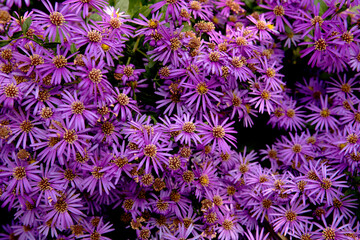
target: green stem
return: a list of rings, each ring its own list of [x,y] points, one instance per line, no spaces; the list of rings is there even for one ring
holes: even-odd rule
[[[147,57],[147,55],[142,51],[138,49],[135,51],[137,51],[143,55],[145,57]]]

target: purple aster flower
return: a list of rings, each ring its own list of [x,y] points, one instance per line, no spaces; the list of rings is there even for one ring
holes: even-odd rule
[[[350,125],[346,125],[343,132],[339,137],[342,138],[338,141],[336,141],[333,143],[338,145],[340,144],[345,146],[341,148],[341,153],[346,154],[357,154],[358,149],[359,151],[360,137],[360,127],[358,126],[354,127]]]
[[[35,240],[41,237],[39,235],[38,237],[38,232],[37,232],[35,227],[33,227],[26,225],[23,224],[19,225],[15,225],[11,227],[14,229],[14,236],[20,240]]]
[[[171,1],[167,0],[163,0],[151,5],[152,13],[156,12],[164,6],[167,5],[166,8],[165,19],[168,20],[169,18],[170,15],[171,17],[171,18],[175,20],[180,16],[181,10],[181,9],[186,7],[186,4],[184,0],[175,0]]]
[[[156,102],[157,106],[157,109],[161,108],[167,105],[167,106],[163,113],[166,114],[172,114],[174,110],[175,109],[176,109],[176,113],[179,114],[183,113],[185,106],[186,108],[185,101],[188,99],[183,99],[184,88],[179,82],[175,81],[174,82],[170,81],[169,86],[166,81],[160,88],[159,87],[155,93],[157,95],[164,97],[164,99]]]
[[[46,209],[45,222],[49,221],[49,225],[53,225],[60,230],[64,230],[68,228],[72,225],[74,225],[74,220],[78,220],[81,217],[86,217],[81,211],[83,207],[83,204],[81,204],[82,199],[78,197],[81,194],[75,194],[75,190],[69,190],[65,192],[62,192],[60,197],[58,197],[56,202],[51,206],[42,206]]]
[[[275,103],[279,104],[279,102],[278,101],[283,97],[279,94],[283,91],[280,90],[274,91],[269,88],[258,88],[260,89],[255,88],[250,94],[254,95],[256,96],[252,98],[248,101],[251,103],[256,102],[255,107],[256,108],[258,108],[260,113],[264,113],[265,108],[270,116],[270,113],[274,111],[274,108],[273,103]]]
[[[355,71],[359,72],[360,70],[360,47],[358,46],[354,49],[350,49],[350,61],[348,63],[350,67],[351,67],[353,71]]]
[[[354,90],[359,90],[359,88],[354,88],[353,86],[357,83],[355,78],[351,78],[347,80],[346,75],[345,73],[342,79],[339,74],[337,74],[338,80],[331,78],[332,81],[334,81],[329,83],[334,87],[331,87],[327,88],[327,92],[329,93],[333,93],[334,95],[339,97],[342,98],[350,98],[355,97],[354,93]]]
[[[232,54],[232,58],[230,60],[231,65],[232,73],[235,77],[236,78],[243,82],[244,82],[250,77],[254,77],[254,73],[246,66],[247,60],[244,56],[239,55],[236,50],[233,50]]]
[[[100,121],[96,123],[93,129],[96,133],[94,137],[94,140],[100,143],[106,143],[110,145],[113,144],[119,145],[119,138],[122,139],[122,137],[120,133],[122,127],[120,122],[113,114],[113,116],[106,120]]]
[[[86,221],[85,223],[85,227],[84,230],[89,233],[87,234],[82,235],[82,239],[91,240],[95,238],[95,239],[102,240],[112,240],[109,238],[102,235],[113,231],[116,230],[111,227],[113,226],[110,222],[104,223],[103,218],[102,216],[99,220],[96,220],[97,224],[94,225],[90,220],[90,223]]]
[[[107,79],[105,75],[108,71],[106,67],[106,63],[102,59],[98,62],[93,59],[85,59],[84,62],[85,66],[78,67],[78,71],[75,73],[81,78],[81,82],[78,85],[81,95],[85,97],[90,99],[95,98],[96,102],[105,103],[113,102],[113,98],[111,93],[113,93],[112,86]]]
[[[49,165],[47,165],[45,169],[44,169],[43,165],[40,165],[40,169],[41,177],[36,181],[36,185],[33,188],[33,194],[37,193],[36,207],[38,207],[40,203],[51,205],[53,201],[57,201],[57,198],[59,195],[58,191],[60,191],[64,190],[62,186],[60,181],[55,179],[53,176],[54,175],[56,170],[57,170],[57,165],[54,166],[49,169]]]
[[[74,78],[74,76],[70,71],[70,70],[74,70],[74,67],[72,67],[73,63],[69,63],[68,60],[74,56],[76,54],[72,54],[66,57],[70,49],[71,48],[67,48],[64,50],[60,50],[60,43],[57,47],[56,55],[46,55],[44,56],[45,60],[44,64],[41,65],[40,69],[42,73],[43,77],[44,76],[51,74],[52,76],[51,80],[51,84],[58,85],[60,84],[62,79],[67,83],[71,82]]]
[[[225,105],[232,108],[232,111],[230,119],[234,119],[236,112],[239,117],[239,119],[243,118],[244,114],[244,112],[247,112],[247,109],[244,103],[244,98],[247,96],[248,92],[249,91],[245,90],[233,89],[235,90],[230,90],[226,92],[225,96],[222,98]]]
[[[211,191],[215,191],[213,190],[220,187],[220,185],[219,178],[216,172],[217,170],[214,165],[209,161],[206,161],[199,163],[199,165],[195,165],[194,175],[197,180],[196,182],[195,180],[194,187],[196,188],[195,192],[195,196],[199,199],[203,198],[202,197],[203,192]]]
[[[308,186],[310,191],[309,196],[315,195],[314,197],[315,201],[319,201],[321,204],[325,200],[328,205],[333,204],[333,199],[337,197],[342,195],[341,188],[347,188],[346,181],[338,180],[346,176],[343,174],[339,174],[340,170],[335,171],[331,168],[325,165],[321,165],[321,171],[317,173],[317,180],[313,180],[309,181]]]
[[[324,225],[325,226],[319,225],[321,224],[315,223],[315,225],[320,228],[315,232],[314,231],[314,236],[316,239],[323,240],[328,240],[332,239],[341,240],[345,240],[349,239],[349,237],[345,235],[350,232],[343,230],[348,227],[348,224],[342,224],[343,216],[338,216],[334,217],[331,225],[328,225],[324,216],[321,217],[322,221]]]
[[[113,112],[117,116],[119,116],[120,120],[125,122],[127,120],[132,120],[133,118],[133,112],[140,113],[138,108],[136,105],[136,101],[128,97],[128,95],[130,91],[130,89],[124,89],[121,94],[119,89],[115,86],[116,101],[117,100],[114,107]]]
[[[85,52],[86,56],[98,58],[100,56],[104,56],[107,49],[112,48],[116,48],[116,47],[108,35],[105,35],[105,30],[100,27],[96,22],[90,20],[91,24],[86,24],[81,21],[82,28],[73,29],[74,35],[76,32],[76,36],[72,39],[75,44],[79,48],[86,45]]]
[[[164,26],[160,26],[158,32],[162,37],[160,40],[161,44],[157,46],[154,50],[148,51],[147,53],[153,61],[161,61],[164,65],[170,62],[174,67],[179,67],[182,62],[186,57],[187,52],[184,51],[183,46],[188,40],[181,33],[183,26],[176,29],[171,25],[170,28]]]
[[[33,73],[35,73],[35,78],[37,78],[41,75],[39,70],[42,64],[44,64],[44,58],[46,54],[50,54],[45,49],[40,47],[34,48],[26,49],[20,46],[19,47],[22,51],[22,53],[18,52],[14,52],[14,57],[19,63],[20,64],[16,67],[27,76],[29,76]]]
[[[134,164],[132,161],[131,155],[131,151],[127,148],[125,148],[125,142],[124,140],[121,146],[120,144],[120,152],[117,147],[114,146],[113,149],[112,158],[110,162],[110,166],[111,166],[109,170],[110,175],[114,176],[115,179],[114,184],[116,185],[124,174],[124,172],[127,176],[131,177],[131,173],[130,173],[133,168]]]
[[[312,44],[313,46],[309,47],[304,50],[303,49],[300,53],[302,54],[301,57],[307,56],[309,54],[313,52],[312,56],[310,58],[308,63],[312,67],[317,66],[319,67],[320,65],[324,60],[325,55],[330,57],[331,58],[327,61],[332,61],[335,57],[339,57],[340,53],[336,50],[336,46],[339,45],[344,44],[338,40],[336,36],[332,36],[330,31],[325,34],[323,33],[319,30],[315,29],[315,33],[313,37],[309,37],[314,41],[312,42],[305,42],[298,44],[301,45],[308,45]]]
[[[72,157],[76,156],[78,151],[81,155],[84,155],[86,147],[89,145],[88,140],[94,138],[88,134],[89,129],[80,130],[78,131],[74,129],[74,124],[69,124],[69,120],[70,119],[66,118],[66,122],[63,121],[53,124],[53,128],[49,128],[48,131],[47,137],[54,138],[60,138],[52,148],[58,149],[56,151],[60,164],[63,165],[64,163],[63,158],[65,154],[66,158],[66,162]]]
[[[235,40],[233,41],[229,44],[229,47],[238,50],[241,55],[245,57],[245,59],[255,55],[254,50],[258,50],[258,46],[255,44],[256,36],[251,30],[243,26],[241,28],[235,31],[234,30],[230,30],[230,37]]]
[[[195,19],[197,18],[204,19],[202,20],[210,21],[213,17],[213,13],[211,4],[208,2],[193,0],[188,3],[189,14],[190,13]]]
[[[265,16],[264,14],[260,14],[258,19],[256,19],[252,16],[250,15],[246,17],[256,26],[251,26],[247,28],[252,31],[254,35],[258,37],[260,41],[260,42],[265,41],[271,40],[272,38],[273,37],[269,34],[271,33],[274,34],[278,34],[278,31],[275,30],[273,25],[270,22],[266,21]]]
[[[351,219],[351,218],[354,214],[355,213],[349,209],[353,208],[351,209],[357,209],[358,204],[356,202],[358,201],[354,199],[349,199],[354,196],[352,195],[347,195],[349,196],[345,196],[335,197],[331,206],[330,205],[328,211],[325,216],[326,217],[328,217],[333,211],[333,215],[336,216],[344,216],[344,219]]]
[[[352,107],[348,110],[346,110],[340,118],[341,124],[350,124],[354,126],[355,127],[359,127],[360,125],[360,104],[358,104],[357,108],[353,107]]]
[[[285,32],[285,25],[289,27],[289,28],[293,28],[290,22],[288,21],[286,17],[288,14],[294,10],[290,7],[292,6],[286,2],[282,2],[278,0],[270,2],[269,1],[268,5],[258,5],[261,7],[265,9],[272,10],[272,11],[264,13],[264,16],[270,20],[270,21],[275,22],[275,29],[280,31],[281,32]]]
[[[177,217],[181,217],[181,216],[185,215],[185,213],[189,212],[189,207],[191,206],[191,202],[187,197],[186,195],[180,193],[176,188],[178,184],[177,182],[169,182],[174,188],[170,190],[169,191],[170,200],[172,201],[172,205],[171,203],[169,207],[170,208],[170,212],[174,213]]]
[[[218,222],[219,224],[217,228],[216,226],[216,232],[220,234],[218,236],[219,240],[235,240],[239,239],[239,235],[242,235],[244,230],[242,228],[239,224],[237,219],[235,216],[231,216],[229,212],[224,215],[220,215],[219,218]]]
[[[259,227],[257,225],[256,227],[256,231],[254,236],[250,229],[248,229],[248,232],[245,232],[245,236],[246,236],[248,240],[264,240],[268,239],[268,237],[270,233],[268,233],[264,235],[264,228],[261,228],[261,231],[259,231]]]
[[[115,10],[115,8],[111,6],[106,6],[102,13],[103,21],[99,23],[103,28],[107,28],[111,29],[110,35],[115,36],[119,39],[126,39],[121,35],[123,34],[127,36],[132,37],[133,35],[133,30],[136,28],[124,23],[132,21],[127,18],[130,18],[130,15],[126,15],[125,12],[120,12],[120,10],[119,9]]]
[[[6,161],[6,166],[4,165],[0,167],[1,171],[0,173],[0,177],[8,177],[12,176],[12,178],[8,178],[6,192],[10,192],[14,191],[14,193],[24,195],[32,193],[33,189],[31,185],[32,182],[41,180],[37,174],[39,173],[37,162],[30,164],[26,162],[15,159],[15,161]]]
[[[162,15],[162,13],[158,12],[157,12],[154,14],[153,12],[152,17],[150,20],[146,18],[143,14],[139,13],[139,16],[144,20],[138,19],[134,19],[131,21],[139,25],[143,26],[143,28],[138,29],[136,32],[135,36],[143,35],[148,36],[149,36],[155,32],[155,30],[159,30],[159,26],[163,25],[165,22],[166,21],[161,21]]]
[[[307,142],[305,133],[302,133],[300,136],[298,135],[293,136],[293,134],[289,133],[291,140],[287,139],[289,138],[282,137],[283,142],[278,144],[278,147],[281,147],[278,152],[280,154],[278,155],[281,160],[285,161],[284,163],[288,165],[293,164],[296,166],[299,164],[300,159],[302,164],[303,163],[307,161],[306,157],[309,156],[314,156],[313,150],[311,146]]]
[[[229,143],[235,147],[236,138],[229,134],[237,132],[231,126],[234,122],[227,123],[229,118],[224,119],[220,124],[218,115],[211,114],[211,119],[206,116],[204,116],[208,124],[203,123],[199,128],[199,135],[203,135],[202,140],[204,145],[212,143],[212,152],[217,148],[223,153],[230,152],[230,146],[227,144]]]
[[[196,126],[199,125],[199,122],[194,120],[194,117],[190,117],[190,115],[188,114],[184,114],[179,116],[177,114],[174,119],[175,120],[175,124],[173,124],[172,129],[172,130],[179,131],[181,132],[175,137],[175,141],[179,141],[182,144],[186,144],[190,146],[192,141],[196,145],[201,142],[201,140],[197,132]]]
[[[78,96],[77,90],[72,93],[66,90],[62,94],[62,102],[58,106],[57,111],[60,112],[63,117],[70,119],[69,124],[74,126],[74,130],[85,130],[85,120],[87,120],[91,125],[95,124],[99,117],[92,110],[96,107],[88,103],[90,99],[84,96]]]
[[[261,194],[256,195],[253,193],[251,193],[252,201],[249,201],[246,205],[246,206],[251,207],[252,216],[261,222],[263,222],[266,215],[267,217],[268,215],[268,220],[271,221],[273,220],[275,211],[272,207],[272,206],[276,204],[276,202],[274,198],[270,196],[268,197]]]
[[[40,117],[41,116],[42,110],[44,107],[48,107],[52,109],[53,110],[57,108],[54,106],[61,104],[61,100],[60,100],[54,95],[60,94],[60,87],[51,88],[51,89],[40,87],[34,87],[36,88],[32,90],[31,94],[27,95],[21,105],[25,107],[25,111],[33,110],[33,114],[35,115],[40,113]]]
[[[163,234],[163,238],[165,239],[172,240],[182,239],[187,239],[191,240],[200,238],[200,236],[201,235],[197,234],[195,236],[192,234],[194,227],[193,223],[189,225],[191,226],[185,227],[186,226],[182,223],[178,225],[176,230],[175,232],[171,232],[169,228],[166,228],[166,232]],[[192,236],[194,237],[189,237]]]
[[[88,177],[84,178],[82,186],[83,190],[87,189],[88,193],[89,191],[92,196],[96,188],[100,195],[102,195],[103,191],[108,195],[110,190],[115,189],[115,185],[111,181],[112,177],[108,171],[111,167],[109,165],[112,158],[111,154],[108,153],[103,150],[98,148],[92,157],[90,157],[91,165],[88,161],[86,164],[82,165],[82,169],[90,173]],[[101,159],[101,161],[98,160]]]
[[[286,129],[290,129],[291,132],[294,128],[294,130],[301,129],[305,126],[305,121],[303,118],[305,117],[304,112],[305,111],[300,111],[301,107],[296,107],[296,102],[291,99],[288,100],[284,100],[281,105],[276,108],[270,117],[268,124],[271,124],[273,128],[277,125]]]
[[[226,57],[225,53],[217,50],[209,50],[209,52],[202,55],[199,61],[203,66],[207,74],[215,74],[218,76],[222,76],[223,72],[222,73],[222,68],[225,64],[226,66]]]
[[[281,35],[279,35],[278,38],[283,41],[285,40],[285,42],[284,46],[288,48],[291,48],[293,44],[296,48],[298,41],[299,43],[302,39],[300,35],[293,33],[295,32],[289,31],[291,32]]]
[[[307,35],[313,30],[318,30],[323,29],[324,31],[328,31],[330,26],[329,25],[330,21],[325,19],[329,16],[334,13],[335,8],[328,8],[324,13],[320,14],[320,3],[316,3],[318,4],[310,4],[312,7],[311,11],[309,12],[299,9],[299,10],[301,14],[302,15],[294,16],[297,20],[298,19],[296,23],[293,24],[294,28],[294,32],[299,33],[303,33],[301,37],[303,38],[303,37]],[[306,5],[305,1],[304,2]]]
[[[316,104],[320,103],[320,97],[326,94],[325,84],[324,81],[320,80],[316,77],[317,78],[310,78],[308,82],[305,78],[304,81],[304,85],[299,83],[300,82],[296,82],[297,90],[303,94],[307,96],[300,98],[299,102],[304,103]]]
[[[29,111],[25,114],[21,108],[18,108],[19,112],[15,111],[10,115],[9,113],[8,117],[11,121],[9,126],[11,130],[12,134],[10,138],[8,139],[8,143],[14,142],[17,137],[18,139],[16,144],[16,148],[18,148],[22,143],[22,148],[24,148],[25,149],[30,138],[31,145],[32,144],[34,144],[36,140],[38,140],[40,136],[44,134],[44,130],[41,129],[36,126],[42,124],[40,123],[42,122],[38,121],[31,120],[32,116]]]
[[[160,142],[159,140],[161,137],[161,133],[159,132],[154,133],[150,132],[149,134],[144,134],[142,141],[142,146],[139,152],[135,156],[141,160],[138,167],[139,170],[143,165],[145,168],[145,173],[150,173],[153,168],[158,176],[159,174],[159,169],[163,171],[162,163],[167,163],[167,157],[171,156],[168,152],[171,148],[165,146],[170,146],[164,142]]]
[[[69,7],[75,14],[79,14],[82,10],[83,15],[82,13],[83,18],[86,18],[89,14],[89,9],[93,8],[99,11],[101,11],[104,6],[105,6],[106,2],[107,1],[101,0],[88,0],[84,1],[78,0],[67,0],[63,2],[63,5],[69,6]]]
[[[116,70],[115,71],[116,74],[119,74],[119,79],[121,79],[124,85],[128,82],[135,81],[137,81],[138,80],[141,73],[145,72],[145,69],[135,69],[135,67],[133,64],[129,64],[127,65],[118,65]]]
[[[265,82],[265,88],[271,87],[269,88],[273,90],[275,91],[278,90],[281,90],[284,83],[281,79],[284,75],[278,73],[282,66],[275,67],[279,64],[275,61],[270,65],[270,64],[267,59],[267,57],[263,57],[265,58],[260,58],[260,60],[261,66],[257,68],[258,72],[262,74],[264,74],[258,79],[263,79]]]
[[[312,218],[311,217],[303,216],[301,215],[303,214],[310,211],[310,209],[307,209],[308,205],[303,205],[299,203],[299,201],[298,200],[295,204],[290,206],[288,203],[286,206],[286,208],[282,206],[277,206],[279,207],[272,206],[277,212],[278,213],[273,213],[274,221],[273,219],[272,223],[274,227],[274,231],[276,232],[280,230],[281,234],[285,235],[288,233],[298,232],[302,227],[304,225],[311,222],[308,221]]]
[[[33,15],[34,22],[41,26],[45,29],[44,35],[48,37],[50,41],[54,42],[57,34],[59,34],[60,42],[64,42],[66,38],[67,40],[71,40],[70,35],[72,29],[71,23],[80,20],[77,16],[70,12],[68,6],[63,7],[59,8],[58,4],[56,1],[54,8],[49,1],[42,1],[46,8],[50,14],[47,14],[41,11],[35,9],[36,14]]]
[[[239,0],[222,0],[214,2],[216,7],[216,8],[221,9],[221,10],[220,14],[226,17],[227,19],[230,15],[230,13],[235,13],[237,16],[237,14],[245,12],[245,11],[241,6],[245,5],[245,3],[244,3]]]
[[[189,91],[181,96],[182,99],[187,99],[186,102],[189,106],[193,106],[196,112],[202,107],[203,112],[207,112],[207,109],[214,112],[215,105],[213,100],[220,102],[220,99],[217,97],[222,95],[222,93],[215,90],[214,89],[219,86],[218,82],[213,79],[209,80],[203,78],[198,80],[192,83],[187,83],[181,84]]]
[[[23,95],[23,91],[24,91],[23,87],[24,85],[11,82],[12,83],[8,83],[0,84],[0,102],[3,106],[4,108],[8,108],[12,109],[14,107],[15,103],[20,103],[22,99]]]
[[[304,226],[297,232],[290,233],[288,234],[298,239],[310,239],[308,240],[314,239],[313,232],[314,234],[313,228],[313,224],[304,224]]]
[[[317,130],[321,130],[326,129],[324,130],[329,131],[329,129],[338,129],[339,121],[331,114],[334,114],[333,110],[333,107],[329,107],[328,104],[328,94],[327,96],[326,94],[325,99],[322,97],[320,97],[321,104],[321,108],[313,104],[309,107],[306,107],[310,110],[314,112],[314,113],[308,115],[308,122],[311,122],[312,125],[315,125],[315,129]]]

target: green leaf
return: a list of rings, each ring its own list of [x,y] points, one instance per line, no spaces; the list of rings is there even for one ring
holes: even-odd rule
[[[101,21],[102,19],[103,18],[99,15],[95,13],[96,14],[92,14],[90,17],[91,20],[96,21]]]
[[[11,42],[11,40],[2,40],[4,41],[0,41],[0,47],[1,47],[5,46]]]
[[[33,35],[33,38],[35,42],[41,45],[42,43],[43,45],[43,40],[39,38],[35,35]]]
[[[70,50],[72,54],[76,52],[77,50],[76,45],[73,43],[72,42]]]
[[[131,16],[134,16],[134,14],[139,12],[139,10],[142,6],[141,0],[132,0],[130,1],[129,2],[129,3],[127,11]]]
[[[252,9],[253,8],[254,0],[245,0],[245,4],[247,7]]]
[[[146,17],[148,17],[150,15],[151,11],[150,6],[152,5],[145,5],[147,6],[143,6],[141,7],[139,12],[141,13]]]
[[[127,12],[129,8],[129,0],[116,0],[115,7],[115,9],[118,9],[123,12]],[[134,0],[130,0],[132,1]]]
[[[60,42],[52,42],[48,43],[44,43],[43,46],[45,48],[56,48],[59,43],[60,45]]]
[[[14,39],[18,38],[24,33],[21,31],[17,31],[19,32],[15,32],[12,36],[11,38]]]
[[[25,35],[28,30],[32,22],[31,17],[28,17],[28,19],[27,17],[22,25],[22,30]]]
[[[324,12],[328,9],[328,7],[324,1],[322,0],[315,0],[314,2],[315,6],[319,5],[317,4],[320,3],[319,16],[322,16]]]
[[[192,26],[190,25],[186,22],[183,23],[184,26],[182,30],[183,32],[192,30]]]

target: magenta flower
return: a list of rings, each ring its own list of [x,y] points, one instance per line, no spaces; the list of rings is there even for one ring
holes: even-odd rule
[[[265,109],[269,114],[274,111],[274,107],[273,104],[275,103],[279,104],[279,100],[283,97],[279,94],[282,92],[281,90],[273,91],[269,88],[264,88],[256,89],[249,93],[256,96],[249,100],[250,104],[256,102],[255,107],[256,108],[258,108],[260,113],[263,113]]]
[[[199,122],[195,121],[194,117],[190,117],[190,115],[188,114],[184,114],[179,116],[177,114],[174,119],[176,123],[170,128],[175,131],[180,131],[180,133],[175,137],[175,141],[179,141],[182,144],[186,144],[190,146],[192,142],[196,145],[202,142],[196,128],[199,126]]]
[[[215,106],[214,102],[216,101],[220,102],[220,100],[217,96],[221,96],[221,92],[219,92],[215,90],[214,89],[219,86],[218,82],[214,80],[213,79],[209,80],[203,78],[191,83],[187,83],[181,84],[187,89],[189,89],[187,93],[182,95],[181,98],[186,100],[185,102],[190,106],[192,106],[197,112],[201,107],[204,113],[207,109],[211,110],[209,111],[214,111]]]
[[[91,163],[87,162],[86,164],[82,165],[82,169],[89,173],[87,177],[85,177],[82,185],[82,189],[86,189],[92,196],[95,190],[99,191],[100,197],[104,191],[109,196],[111,189],[115,189],[115,185],[111,181],[112,177],[108,171],[110,168],[109,164],[112,157],[109,153],[104,152],[103,150],[98,148],[90,159]],[[101,162],[99,160],[101,155]]]
[[[72,94],[65,90],[62,94],[62,102],[58,106],[57,111],[61,112],[62,116],[70,119],[69,125],[74,125],[75,130],[85,130],[85,120],[93,126],[99,118],[97,114],[92,111],[96,106],[89,104],[89,99],[84,96],[79,96],[78,98],[78,94],[75,90]]]
[[[19,108],[17,113],[15,110],[12,115],[8,115],[8,117],[11,121],[11,124],[9,126],[12,133],[8,140],[8,144],[14,141],[18,138],[17,142],[16,143],[16,147],[17,149],[20,145],[25,149],[29,140],[31,144],[34,144],[39,138],[41,136],[44,134],[44,130],[36,126],[41,124],[41,122],[40,121],[36,121],[32,119],[33,117],[28,110],[25,116],[25,114],[21,108]]]
[[[309,197],[313,195],[315,200],[321,202],[319,203],[325,202],[329,205],[333,204],[333,200],[337,197],[342,195],[341,188],[345,188],[348,186],[344,184],[347,182],[339,180],[345,176],[344,174],[339,174],[340,170],[335,171],[335,170],[325,165],[321,165],[321,171],[316,175],[318,179],[309,181],[308,186],[309,191],[310,189]]]
[[[72,54],[68,56],[66,55],[68,54],[70,49],[68,48],[64,50],[60,50],[60,45],[58,45],[57,48],[55,55],[44,55],[45,61],[40,67],[40,70],[43,76],[46,76],[50,74],[52,75],[51,82],[51,84],[56,85],[60,85],[63,78],[66,83],[70,82],[74,79],[74,75],[69,71],[74,70],[73,63],[69,63],[68,60],[74,56],[76,54]]]
[[[127,120],[132,120],[133,112],[140,113],[138,108],[136,104],[137,104],[137,102],[129,97],[128,96],[130,89],[125,90],[125,88],[121,93],[120,91],[116,86],[115,89],[116,99],[117,101],[113,109],[113,113],[117,116],[119,116],[120,120],[125,122]]]
[[[162,163],[166,163],[168,159],[165,159],[171,155],[166,151],[170,150],[167,143],[159,141],[161,137],[161,133],[157,132],[158,133],[150,133],[148,134],[144,134],[144,138],[142,140],[142,147],[136,156],[140,161],[138,168],[139,170],[143,165],[145,169],[145,173],[150,173],[153,168],[157,175],[159,175],[159,169],[163,171]]]
[[[321,108],[313,104],[309,107],[306,108],[316,113],[309,114],[308,117],[308,122],[311,122],[312,125],[315,125],[315,129],[318,130],[324,130],[329,131],[329,129],[338,129],[338,127],[339,121],[333,116],[334,112],[331,107],[328,106],[328,97],[326,94],[325,99],[322,97],[320,97],[321,104]]]
[[[278,152],[280,154],[278,155],[280,159],[283,159],[284,163],[288,165],[295,164],[295,166],[297,166],[300,160],[300,163],[304,163],[307,161],[306,157],[310,157],[314,156],[312,146],[307,143],[307,141],[305,133],[303,133],[299,136],[300,135],[294,135],[294,137],[291,133],[289,134],[291,139],[290,141],[289,139],[284,137],[282,138],[283,142],[278,144],[278,147],[281,147]]]
[[[58,4],[56,1],[54,8],[49,1],[42,1],[46,8],[51,14],[47,14],[41,11],[35,9],[36,14],[32,15],[35,20],[34,22],[42,26],[45,30],[44,35],[49,37],[50,41],[54,42],[56,38],[57,32],[59,35],[60,41],[64,43],[65,39],[72,40],[70,35],[72,28],[70,23],[78,21],[79,19],[77,16],[70,12],[68,6],[63,7],[59,8]]]
[[[83,15],[82,13],[83,18],[84,18],[89,15],[89,9],[94,8],[100,12],[105,5],[107,3],[103,0],[88,0],[84,1],[72,0],[67,0],[63,2],[64,5],[69,6],[69,8],[75,12],[75,14],[79,14],[82,10]]]
[[[79,86],[81,95],[88,98],[92,99],[92,98],[96,99],[96,102],[104,103],[113,102],[114,100],[110,93],[114,92],[109,81],[107,79],[105,74],[108,72],[105,62],[101,59],[98,63],[93,59],[84,59],[84,66],[78,67],[78,71],[75,73],[81,78],[81,82],[77,85]]]
[[[66,161],[75,156],[76,156],[77,152],[84,156],[85,150],[89,145],[88,140],[94,138],[88,134],[89,129],[87,129],[76,131],[74,128],[74,124],[69,124],[69,120],[70,119],[66,118],[66,122],[62,121],[53,125],[53,128],[48,129],[49,133],[46,135],[51,138],[60,138],[53,147],[53,148],[57,149],[56,152],[59,159],[60,164],[63,165],[64,163],[64,156],[66,156]]]
[[[203,135],[202,140],[203,144],[206,145],[210,143],[212,144],[212,152],[216,149],[224,153],[230,152],[230,146],[227,144],[229,143],[235,147],[236,138],[229,134],[237,132],[231,126],[234,122],[227,123],[229,118],[224,119],[220,124],[219,122],[218,115],[209,114],[211,115],[211,119],[206,116],[204,116],[208,124],[202,124],[199,128],[199,135]]]
[[[315,232],[314,231],[314,236],[316,239],[323,240],[327,240],[332,238],[338,240],[345,240],[349,239],[349,238],[346,233],[351,233],[347,230],[345,230],[348,226],[348,224],[346,224],[342,223],[343,217],[344,216],[338,216],[334,217],[332,222],[329,226],[327,223],[324,216],[321,217],[322,221],[324,225],[325,226],[319,225],[321,224],[315,223],[315,225],[320,228]]]
[[[286,208],[282,206],[277,206],[279,207],[271,206],[278,212],[272,214],[274,218],[273,222],[272,223],[274,227],[274,231],[276,232],[280,230],[281,234],[285,235],[288,233],[298,232],[302,227],[305,224],[310,223],[309,220],[313,218],[306,216],[301,216],[305,213],[310,211],[310,209],[306,209],[308,205],[303,205],[299,203],[299,201],[292,205],[291,206],[287,203]]]
[[[0,177],[5,178],[9,178],[6,180],[7,184],[6,192],[10,192],[14,191],[15,194],[20,194],[23,196],[32,193],[33,189],[32,182],[39,181],[40,177],[38,176],[39,172],[37,162],[30,164],[26,162],[18,160],[13,161],[7,161],[5,162],[7,166],[4,165],[0,167],[1,171],[0,172]]]
[[[80,217],[85,217],[86,215],[81,212],[82,208],[83,208],[83,204],[81,204],[82,199],[78,197],[81,194],[75,194],[75,190],[69,190],[65,192],[62,192],[60,197],[58,197],[56,203],[55,201],[51,207],[47,206],[43,206],[46,210],[46,214],[44,220],[50,224],[61,230],[69,229],[71,225],[74,225],[74,220],[78,221]]]
[[[216,231],[219,233],[218,238],[221,240],[235,240],[239,239],[239,235],[243,235],[243,230],[241,226],[239,224],[235,216],[231,216],[229,212],[225,215],[220,215],[218,220],[219,224],[217,228],[216,226]]]

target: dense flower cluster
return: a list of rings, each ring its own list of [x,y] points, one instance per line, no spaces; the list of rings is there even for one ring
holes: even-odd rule
[[[20,14],[14,11],[15,6],[29,5],[30,1],[8,0],[2,3],[0,13],[0,206],[14,212],[14,222],[4,226],[0,239],[109,239],[119,222],[134,231],[138,239],[254,239],[258,240],[273,239],[331,240],[360,239],[360,225],[356,216],[359,201],[360,123],[359,73],[360,69],[360,0],[275,0],[253,1],[227,0],[192,0],[130,1],[132,5],[126,14],[103,0],[67,0],[60,3],[41,1],[44,6]],[[288,133],[260,149],[250,149],[237,143],[243,137],[240,128],[257,128],[254,121],[256,117],[269,119],[267,124]],[[291,85],[284,68],[287,61],[296,62],[303,58],[309,65],[297,74],[305,78]],[[108,216],[112,210],[121,215],[115,221]],[[291,57],[284,55],[292,51]]]

